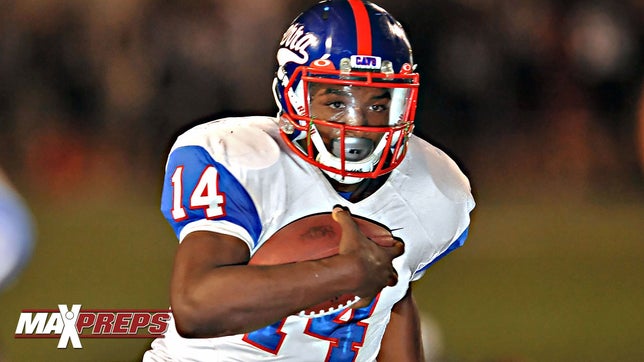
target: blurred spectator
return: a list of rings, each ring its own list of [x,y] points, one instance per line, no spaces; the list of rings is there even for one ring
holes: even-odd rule
[[[273,102],[264,90],[269,88],[276,60],[262,55],[274,53],[274,43],[257,39],[248,31],[260,28],[268,38],[277,38],[299,7],[294,0],[263,2],[248,0],[191,1],[121,0],[107,2],[29,1],[7,0],[0,19],[0,153],[13,156],[2,159],[4,167],[33,179],[38,167],[56,155],[76,154],[72,160],[61,162],[61,173],[93,172],[158,173],[173,135],[194,121],[218,113],[275,113]],[[553,0],[510,0],[421,2],[406,0],[383,0],[378,2],[400,18],[421,17],[420,21],[405,24],[416,47],[415,59],[425,75],[418,106],[426,117],[417,121],[417,133],[449,147],[478,175],[479,182],[520,184],[571,180],[571,187],[589,186],[603,179],[627,180],[638,167],[634,116],[644,69],[644,6],[641,1],[577,0],[563,3]],[[238,63],[238,72],[223,71],[222,63]],[[93,153],[80,163],[78,153]]]
[[[4,175],[0,170],[0,292],[14,281],[18,274],[23,268],[31,256],[34,240],[33,224],[30,213],[21,198],[12,187]]]

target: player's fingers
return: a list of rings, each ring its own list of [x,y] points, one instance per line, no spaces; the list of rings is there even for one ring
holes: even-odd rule
[[[394,238],[395,242],[392,247],[388,248],[392,256],[392,260],[397,257],[404,253],[404,242],[399,238]],[[398,274],[392,264],[392,275],[389,281],[388,286],[392,287],[396,285],[398,281]]]
[[[403,241],[397,238],[396,238],[392,246],[388,247],[385,248],[392,257],[392,259],[397,257],[403,254],[404,252],[405,246]]]
[[[342,228],[343,232],[346,230],[353,230],[354,232],[359,230],[357,225],[351,216],[349,209],[338,205],[335,205],[332,211],[332,216],[335,221],[339,223]]]
[[[388,286],[392,287],[396,285],[398,281],[398,274],[396,270],[392,268],[392,275],[387,285]]]

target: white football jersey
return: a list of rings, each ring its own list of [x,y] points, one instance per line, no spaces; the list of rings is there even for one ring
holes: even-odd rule
[[[190,232],[205,230],[232,235],[244,240],[252,253],[275,232],[292,221],[311,214],[331,211],[335,204],[347,206],[352,214],[370,219],[386,226],[405,242],[405,253],[393,261],[399,279],[396,286],[384,288],[370,306],[359,309],[349,309],[316,318],[290,316],[274,324],[247,334],[205,339],[184,339],[179,336],[172,321],[164,338],[156,339],[144,357],[145,361],[307,361],[375,361],[392,307],[404,296],[411,281],[419,279],[429,265],[463,243],[467,235],[470,211],[475,207],[469,183],[457,166],[445,153],[414,135],[409,139],[407,156],[376,192],[357,203],[348,202],[332,188],[320,169],[309,164],[292,152],[281,138],[276,119],[267,117],[224,118],[197,126],[178,137],[168,157],[162,200],[162,211],[181,241]]]

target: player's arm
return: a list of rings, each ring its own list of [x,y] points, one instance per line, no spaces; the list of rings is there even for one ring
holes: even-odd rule
[[[270,266],[247,265],[249,254],[247,245],[236,237],[205,231],[192,232],[185,237],[177,250],[171,283],[171,304],[178,331],[183,337],[214,337],[248,332],[269,324],[338,295],[352,293],[362,297],[372,297],[386,285],[392,285],[396,283],[391,260],[402,253],[403,247],[401,243],[389,248],[381,248],[362,235],[347,211],[337,208],[333,212],[343,229],[340,255],[318,260]]]
[[[248,245],[235,237],[201,230],[187,235],[177,250],[171,283],[171,304],[178,331],[183,337],[213,337],[247,332],[273,323],[288,315],[296,313],[311,305],[319,303],[335,294],[342,294],[349,291],[352,280],[356,279],[359,272],[336,258],[272,266],[246,266],[249,259]]]
[[[395,304],[392,310],[390,321],[387,326],[382,342],[380,352],[377,359],[380,362],[413,362],[424,361],[424,357],[419,313],[412,294],[411,286],[410,286],[405,297]]]

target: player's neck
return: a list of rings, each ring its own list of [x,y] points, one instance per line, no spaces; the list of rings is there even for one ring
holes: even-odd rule
[[[372,194],[383,185],[389,176],[389,173],[376,178],[366,178],[359,182],[354,184],[343,184],[327,176],[327,179],[331,185],[338,193],[348,194],[352,195],[347,199],[352,202],[357,202],[366,198]]]
[[[353,193],[357,190],[359,186],[364,180],[354,184],[347,184],[341,183],[327,176],[327,179],[335,190],[338,192],[345,193]]]

